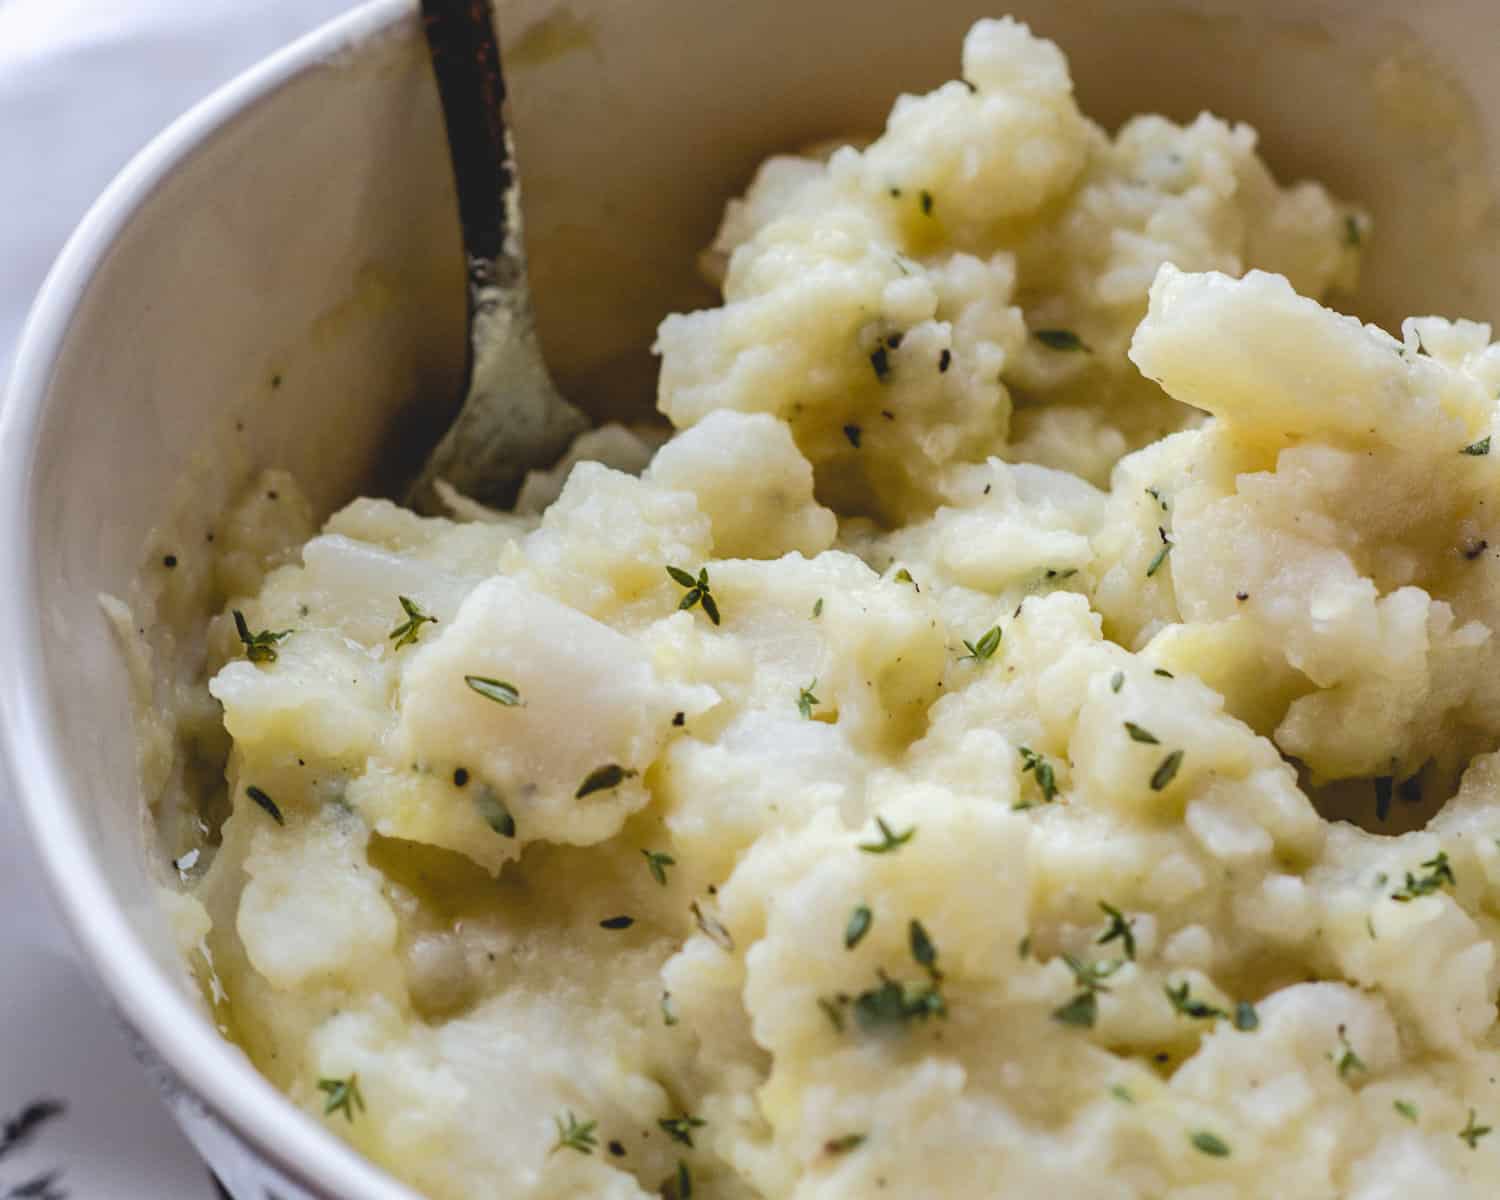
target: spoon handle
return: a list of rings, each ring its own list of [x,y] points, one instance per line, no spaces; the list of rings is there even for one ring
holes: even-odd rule
[[[476,303],[476,289],[495,283],[495,270],[506,255],[511,191],[516,183],[510,141],[502,110],[506,94],[496,30],[489,0],[422,0],[423,24],[440,97],[456,186],[464,247],[469,266],[470,304]]]

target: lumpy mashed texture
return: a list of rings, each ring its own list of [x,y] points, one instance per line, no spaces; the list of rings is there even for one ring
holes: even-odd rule
[[[616,429],[527,487],[545,506],[455,523],[360,499],[239,597],[209,630],[234,802],[212,865],[183,870],[209,921],[184,920],[213,966],[218,1018],[293,1101],[429,1197],[1066,1197],[1070,1200],[1494,1196],[1500,1183],[1496,936],[1500,934],[1500,478],[1490,449],[1500,362],[1486,326],[1424,317],[1394,338],[1318,303],[1354,280],[1369,221],[1313,183],[1280,186],[1256,156],[1254,131],[1204,115],[1186,126],[1141,116],[1110,137],[1078,113],[1063,55],[1014,21],[984,21],[965,40],[962,80],[897,102],[878,140],[764,164],[704,260],[722,279],[723,305],[662,323],[660,407],[677,431],[659,451]],[[275,529],[291,493],[257,502],[236,520]]]

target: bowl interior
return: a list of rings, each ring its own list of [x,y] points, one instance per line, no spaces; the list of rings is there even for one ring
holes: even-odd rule
[[[141,980],[112,966],[122,947],[90,932],[90,904],[128,920],[131,948],[165,980],[180,978],[174,947],[154,898],[126,674],[95,597],[128,592],[150,532],[176,511],[200,514],[203,534],[252,466],[289,467],[326,511],[378,476],[379,465],[419,454],[449,415],[462,357],[462,269],[436,102],[412,1],[378,0],[346,34],[309,41],[257,88],[243,89],[164,146],[90,220],[54,277],[23,350],[4,430],[8,526],[26,587],[1,644],[12,764],[75,924],[127,1013]],[[1497,215],[1500,84],[1477,29],[1490,15],[1486,0],[1301,0],[1245,6],[1241,0],[930,1],[919,10],[881,0],[705,5],[688,0],[502,0],[539,322],[561,384],[598,414],[640,410],[651,401],[651,334],[666,311],[711,302],[692,265],[723,207],[765,154],[833,135],[876,129],[896,92],[924,88],[956,74],[961,35],[973,18],[1008,9],[1065,47],[1085,110],[1110,127],[1137,110],[1190,118],[1203,108],[1254,123],[1281,178],[1316,176],[1373,211],[1376,232],[1356,312],[1392,327],[1407,313],[1500,317]]]

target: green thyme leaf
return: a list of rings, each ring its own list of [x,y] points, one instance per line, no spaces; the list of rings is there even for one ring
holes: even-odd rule
[[[341,1112],[352,1125],[356,1111],[363,1112],[366,1107],[359,1086],[357,1073],[353,1073],[347,1079],[325,1078],[318,1080],[317,1086],[327,1097],[323,1111],[325,1116]]]
[[[277,632],[266,630],[252,633],[242,612],[236,608],[232,613],[238,636],[244,648],[245,656],[251,662],[273,662],[278,660],[277,643],[292,633],[290,629]]]
[[[1164,564],[1173,547],[1173,543],[1165,539],[1165,535],[1163,533],[1163,543],[1149,564],[1145,573],[1147,578],[1154,576]]]
[[[1464,1129],[1458,1133],[1458,1137],[1467,1143],[1471,1150],[1477,1148],[1478,1141],[1492,1132],[1492,1126],[1476,1124],[1476,1111],[1471,1107],[1468,1112],[1468,1120]]]
[[[1118,1084],[1112,1084],[1109,1089],[1109,1093],[1115,1098],[1126,1104],[1134,1104],[1135,1100],[1134,1096],[1124,1085]]]
[[[1121,671],[1117,671],[1111,677],[1110,686],[1112,693],[1119,693],[1125,682],[1125,674]]]
[[[920,592],[920,587],[915,580],[907,568],[901,567],[895,574],[893,578],[896,582],[910,584],[916,591]]]
[[[820,699],[815,695],[813,690],[818,683],[815,677],[810,684],[800,690],[797,703],[798,711],[804,719],[812,719],[814,708],[821,703]]]
[[[392,630],[388,636],[388,640],[394,640],[396,650],[418,642],[421,628],[426,623],[437,623],[437,619],[423,612],[416,602],[405,596],[398,594],[398,600],[407,617],[406,621]]]
[[[965,639],[963,643],[969,652],[960,660],[973,660],[977,662],[983,662],[991,658],[1001,642],[1002,635],[1001,628],[997,625],[992,627],[979,637],[978,642],[971,642]]]
[[[1392,1103],[1395,1111],[1409,1121],[1416,1123],[1419,1118],[1419,1111],[1416,1105],[1406,1100],[1397,1099]]]
[[[1054,769],[1044,756],[1038,754],[1027,747],[1022,746],[1017,749],[1022,761],[1022,774],[1032,773],[1043,795],[1044,802],[1051,803],[1058,794]]]
[[[1340,1047],[1340,1053],[1336,1061],[1337,1072],[1341,1079],[1356,1071],[1363,1072],[1368,1072],[1368,1067],[1361,1057],[1356,1053],[1348,1039],[1345,1027],[1340,1025],[1337,1030]]]
[[[674,1183],[673,1194],[668,1200],[691,1200],[693,1193],[693,1180],[688,1167],[684,1161],[678,1160]]]
[[[1259,1026],[1259,1019],[1257,1011],[1251,1002],[1241,1000],[1236,1005],[1233,1020],[1234,1027],[1238,1030],[1244,1032],[1255,1031]]]
[[[674,581],[687,590],[678,604],[678,610],[689,610],[699,605],[715,626],[720,625],[720,613],[715,599],[712,594],[706,566],[701,568],[696,578],[687,571],[674,566],[666,566],[666,572]]]
[[[868,1135],[860,1133],[851,1133],[826,1141],[824,1145],[824,1152],[830,1155],[841,1155],[852,1151],[858,1148],[866,1142]]]
[[[1461,453],[1470,456],[1485,456],[1489,454],[1491,445],[1491,435],[1486,435],[1485,437],[1466,446],[1462,449]]]
[[[618,764],[607,764],[594,769],[583,781],[575,793],[575,799],[581,799],[595,792],[615,789],[627,780],[633,778],[639,773],[635,770],[626,768]]]
[[[1230,1156],[1231,1151],[1229,1145],[1216,1135],[1209,1131],[1202,1130],[1191,1132],[1190,1140],[1195,1149],[1208,1156],[1221,1158]]]
[[[667,886],[668,881],[666,868],[677,865],[675,858],[666,853],[644,849],[640,852],[646,857],[649,870],[654,879],[663,887]]]
[[[516,836],[516,822],[500,795],[492,788],[486,785],[478,788],[474,794],[474,803],[477,811],[493,831],[503,837],[512,838]]]
[[[504,706],[518,706],[522,704],[519,690],[508,682],[488,677],[473,675],[465,675],[464,680],[468,687],[479,695]]]
[[[597,1144],[596,1134],[597,1122],[593,1120],[579,1121],[571,1110],[567,1110],[564,1116],[553,1117],[557,1131],[557,1139],[550,1153],[563,1149],[570,1149],[585,1155],[591,1155]]]
[[[658,1120],[658,1125],[672,1140],[693,1149],[692,1130],[706,1126],[706,1121],[695,1116],[685,1114],[679,1117]]]
[[[853,910],[847,923],[844,935],[844,943],[847,949],[852,949],[862,940],[872,926],[873,916],[871,909],[863,904],[858,906]]]
[[[1062,958],[1073,974],[1080,990],[1070,1001],[1053,1011],[1052,1018],[1063,1024],[1076,1027],[1092,1028],[1097,1018],[1097,994],[1106,993],[1111,989],[1103,982],[1124,966],[1125,959],[1111,959],[1093,963],[1085,962],[1065,953]]]
[[[1072,330],[1056,328],[1034,330],[1032,335],[1045,346],[1055,351],[1070,352],[1090,352],[1090,347]]]
[[[936,968],[937,951],[929,936],[920,921],[913,919],[909,922],[909,944],[912,957],[918,964],[930,972],[934,972]]]
[[[1420,865],[1428,873],[1420,877],[1416,877],[1409,871],[1405,873],[1405,886],[1392,895],[1392,899],[1398,902],[1408,902],[1413,899],[1439,891],[1445,885],[1456,886],[1456,880],[1447,856],[1445,852],[1439,851],[1434,858],[1424,862]]]
[[[251,785],[246,787],[246,795],[270,816],[279,826],[285,826],[284,816],[268,794],[257,786]]]
[[[1344,221],[1343,240],[1345,245],[1355,249],[1361,245],[1362,236],[1359,222],[1354,214],[1345,214]]]
[[[1164,986],[1164,993],[1177,1013],[1195,1019],[1205,1019],[1226,1018],[1230,1015],[1220,1008],[1191,997],[1189,983],[1183,980],[1177,988],[1168,985]]]
[[[663,1020],[663,1024],[668,1027],[675,1026],[680,1022],[675,1010],[670,992],[664,990],[662,994],[659,1007]]]
[[[699,930],[725,952],[732,953],[734,949],[733,939],[728,929],[714,916],[705,912],[698,902],[694,900],[689,907]]]
[[[1184,750],[1178,749],[1168,754],[1157,767],[1150,779],[1150,786],[1153,791],[1161,791],[1167,787],[1177,775],[1184,756]]]
[[[1056,1020],[1065,1025],[1083,1028],[1093,1028],[1097,1019],[1097,998],[1091,990],[1079,993],[1066,1003],[1053,1011],[1051,1015]]]
[[[875,822],[881,835],[881,841],[877,843],[862,843],[857,847],[863,852],[875,854],[884,854],[893,852],[911,840],[917,831],[915,825],[898,834],[892,831],[883,818],[876,816]]]
[[[1160,744],[1157,737],[1142,727],[1130,721],[1125,721],[1124,726],[1131,740],[1138,743],[1154,745]]]
[[[824,604],[823,598],[819,597],[814,604],[811,615],[811,619],[818,619],[822,615]]]
[[[1097,903],[1110,920],[1108,927],[1096,940],[1096,945],[1104,945],[1116,940],[1120,940],[1127,959],[1134,962],[1136,955],[1136,943],[1132,928],[1132,924],[1119,909],[1102,900]]]

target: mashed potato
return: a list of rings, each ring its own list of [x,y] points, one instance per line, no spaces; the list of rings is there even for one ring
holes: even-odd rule
[[[256,571],[298,532],[289,482],[237,517],[239,599],[210,628],[214,695],[233,743],[222,844],[184,867],[219,1020],[293,1101],[430,1197],[1066,1197],[1070,1200],[1493,1196],[1500,1184],[1496,937],[1500,935],[1500,513],[1493,435],[1500,355],[1484,325],[1422,318],[1394,337],[1322,307],[1316,298],[1353,283],[1369,221],[1312,183],[1280,187],[1256,156],[1253,131],[1205,115],[1186,126],[1142,116],[1110,137],[1078,113],[1063,55],[1013,21],[984,21],[966,38],[962,80],[897,103],[881,138],[819,158],[773,158],[730,210],[708,261],[722,271],[723,305],[662,323],[660,407],[678,431],[659,451],[616,429],[533,482],[519,511],[456,524],[361,499],[334,516],[291,563]]]

